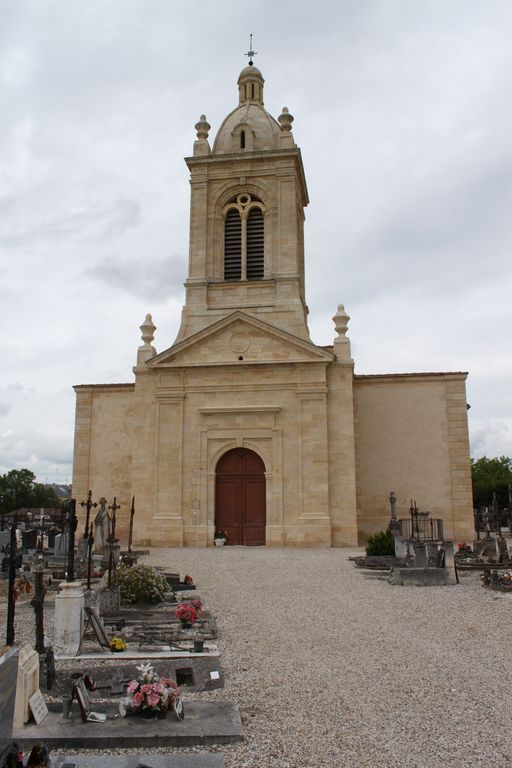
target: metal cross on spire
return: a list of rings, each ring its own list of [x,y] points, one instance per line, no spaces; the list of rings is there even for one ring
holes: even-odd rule
[[[250,34],[250,44],[248,53],[243,54],[249,57],[249,65],[252,66],[253,64],[253,57],[258,54],[253,49],[252,34]]]

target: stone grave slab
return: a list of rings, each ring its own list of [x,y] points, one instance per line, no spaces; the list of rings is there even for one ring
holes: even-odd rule
[[[182,755],[158,755],[144,754],[137,756],[89,756],[85,754],[77,754],[67,757],[56,757],[55,768],[225,768],[224,756],[217,754],[206,754]]]
[[[194,659],[202,657],[217,658],[221,655],[216,645],[211,641],[205,641],[203,653],[193,653],[193,642],[188,642],[189,648],[185,648],[187,643],[182,643],[184,649],[176,650],[176,646],[166,645],[159,646],[155,645],[144,646],[138,643],[129,643],[126,651],[113,653],[109,650],[99,649],[95,643],[94,650],[82,650],[80,654],[73,656],[65,654],[55,654],[55,659],[60,661],[73,659],[78,662],[87,663],[87,661],[100,660],[104,661],[113,660],[117,663],[129,660],[135,660],[140,661],[146,659],[175,659],[190,658]]]
[[[155,606],[122,606],[116,616],[110,616],[103,621],[111,633],[124,632],[127,641],[138,640],[147,644],[149,637],[157,644],[167,643],[192,637],[199,630],[205,639],[214,639],[217,635],[217,627],[215,618],[208,610],[204,611],[192,629],[182,630],[179,620],[175,616],[175,610],[181,604],[165,602]]]
[[[405,586],[441,586],[450,585],[453,583],[445,568],[425,567],[409,567],[407,568],[400,568],[392,569],[389,581],[391,584]]]
[[[190,657],[152,660],[152,665],[158,677],[169,677],[175,680],[182,689],[185,695],[187,691],[194,692],[210,691],[224,687],[225,680],[218,656],[214,657],[202,656],[198,659],[195,655]],[[121,654],[116,654],[109,657],[109,663],[103,663],[101,667],[88,668],[85,664],[77,666],[67,671],[61,670],[52,691],[52,695],[67,695],[71,689],[72,683],[71,675],[79,672],[92,675],[98,689],[89,693],[91,700],[98,698],[108,698],[112,696],[123,695],[127,685],[130,681],[137,678],[139,674],[136,668],[138,662],[121,662],[117,657]]]
[[[204,702],[184,700],[185,718],[179,722],[170,712],[165,719],[147,719],[135,716],[120,718],[116,703],[105,704],[101,710],[107,714],[106,722],[82,722],[78,709],[73,705],[70,721],[63,722],[61,709],[50,711],[41,724],[30,723],[23,728],[15,731],[13,737],[22,748],[27,748],[40,739],[51,749],[105,749],[126,748],[134,750],[164,746],[175,747],[239,742],[244,738],[238,705],[231,701]]]

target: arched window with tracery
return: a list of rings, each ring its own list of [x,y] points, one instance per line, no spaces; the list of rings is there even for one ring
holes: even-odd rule
[[[264,279],[264,207],[260,199],[245,193],[239,195],[228,202],[224,209],[224,279],[228,281]]]

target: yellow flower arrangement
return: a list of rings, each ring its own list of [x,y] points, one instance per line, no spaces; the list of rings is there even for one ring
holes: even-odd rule
[[[111,639],[110,644],[111,650],[117,652],[125,651],[127,648],[127,643],[120,637],[115,636]]]

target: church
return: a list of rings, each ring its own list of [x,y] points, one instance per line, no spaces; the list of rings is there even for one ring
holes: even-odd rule
[[[191,185],[189,266],[180,328],[175,343],[158,353],[154,345],[155,326],[149,313],[141,325],[142,343],[137,350],[133,382],[77,385],[73,477],[73,496],[80,502],[91,488],[94,498],[118,497],[118,536],[127,537],[131,498],[135,496],[134,544],[145,546],[212,546],[216,530],[227,534],[227,544],[306,547],[357,546],[388,525],[390,491],[396,492],[398,517],[408,517],[411,498],[444,522],[445,538],[458,541],[473,538],[473,524],[465,372],[451,372],[356,375],[347,333],[349,317],[342,304],[333,308],[333,345],[317,346],[309,337],[304,270],[304,224],[308,193],[301,153],[294,140],[291,114],[285,106],[276,119],[264,109],[264,78],[251,59],[238,78],[238,106],[224,119],[212,143],[204,114],[197,124],[192,156],[186,158]]]

